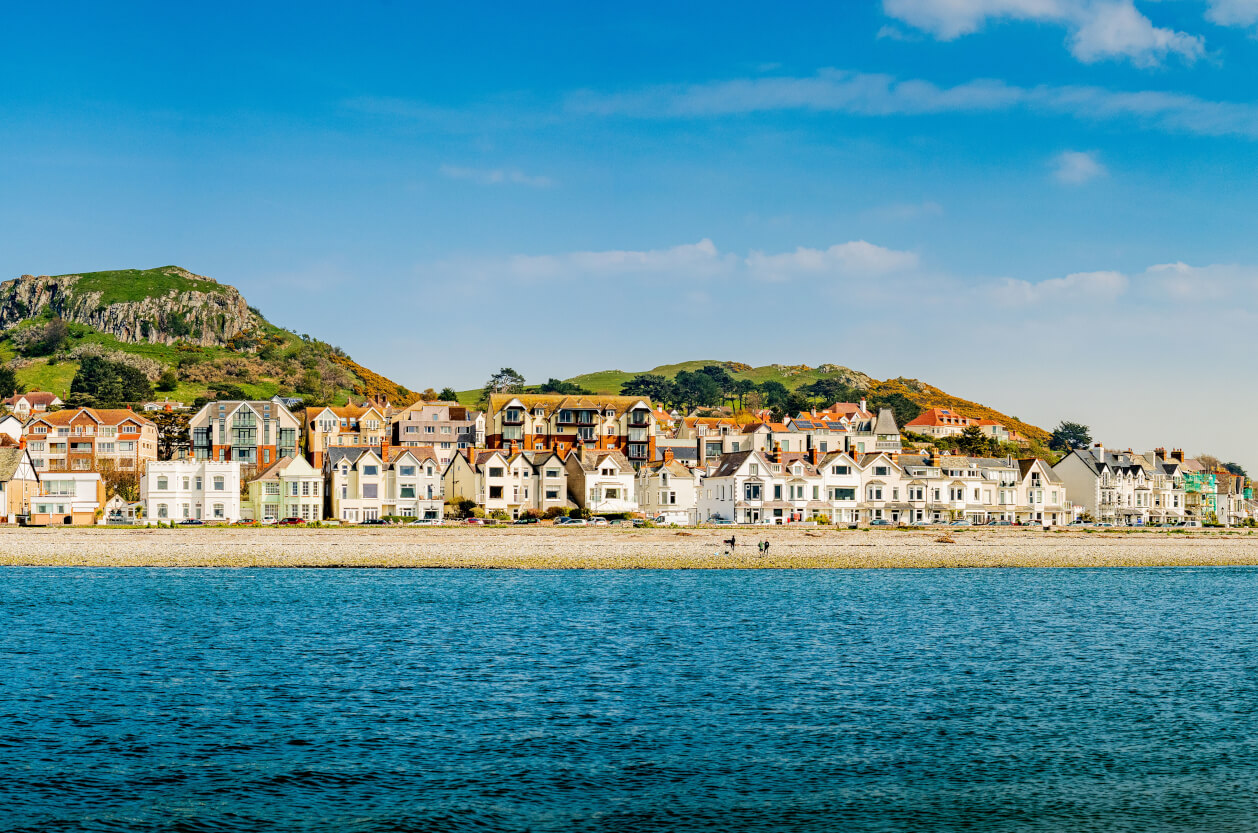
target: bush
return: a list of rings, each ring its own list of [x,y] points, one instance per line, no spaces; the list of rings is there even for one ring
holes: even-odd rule
[[[473,506],[470,512],[470,517],[479,518],[485,518],[486,514],[484,509],[478,506]]]
[[[815,522],[819,524],[827,525],[831,523],[831,519],[826,515],[816,515],[811,519]]]
[[[544,513],[537,509],[531,508],[526,510],[522,513],[522,517],[532,519],[537,519],[539,520],[545,517]]]
[[[568,511],[568,517],[583,519],[589,520],[592,516],[592,512],[587,508],[573,507]]]
[[[497,509],[488,514],[489,519],[500,521],[506,521],[511,519],[510,515],[505,510]]]
[[[545,519],[552,520],[558,517],[569,515],[567,511],[564,507],[556,507],[552,506],[545,510],[543,516]]]

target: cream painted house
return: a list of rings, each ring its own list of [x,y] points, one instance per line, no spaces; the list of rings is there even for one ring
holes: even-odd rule
[[[190,459],[151,462],[141,481],[141,499],[145,506],[146,519],[151,523],[190,520],[200,520],[210,523],[232,523],[241,519],[241,462]]]
[[[635,469],[621,452],[613,450],[587,449],[579,445],[576,450],[570,451],[563,462],[567,475],[569,496],[578,507],[588,510],[595,515],[608,514],[633,513],[640,510],[635,496]]]

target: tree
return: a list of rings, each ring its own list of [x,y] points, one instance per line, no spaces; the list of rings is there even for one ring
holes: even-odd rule
[[[859,401],[862,395],[860,391],[836,379],[822,378],[800,388],[803,393],[821,400],[821,404],[828,406],[835,403]]]
[[[893,393],[885,396],[874,396],[867,401],[867,406],[875,411],[885,408],[891,409],[898,425],[903,426],[914,419],[922,413],[923,409],[920,405],[901,393]]]
[[[10,367],[6,366],[0,366],[0,398],[7,398],[17,393],[19,388],[14,370]]]
[[[482,390],[482,402],[487,403],[491,394],[507,393],[511,394],[523,392],[525,381],[524,377],[510,367],[504,367],[489,377]]]
[[[1246,470],[1239,464],[1234,462],[1233,462],[1223,463],[1223,468],[1233,475],[1241,477],[1248,477]]]
[[[967,427],[958,435],[954,439],[956,447],[964,456],[981,457],[994,453],[996,444],[993,439],[985,435],[980,427],[973,425]]]
[[[155,387],[159,391],[166,392],[170,392],[175,390],[179,382],[178,377],[173,367],[168,366],[162,373]]]
[[[544,393],[568,395],[580,395],[589,394],[592,392],[568,381],[559,380],[552,377],[539,387],[540,392]]]
[[[427,402],[431,402],[438,399],[438,394],[433,388],[429,387],[422,392],[419,396],[422,401]]]
[[[722,395],[719,385],[710,375],[699,372],[680,371],[676,376],[677,398],[689,409],[695,407],[717,405],[721,400]]]
[[[191,412],[159,411],[150,417],[157,427],[158,435],[158,460],[170,460],[180,458],[190,447],[189,423],[191,418]]]
[[[70,395],[91,399],[101,407],[117,406],[151,399],[152,387],[144,373],[134,367],[95,356],[83,356],[70,387]]]
[[[1078,449],[1085,449],[1091,446],[1092,440],[1089,428],[1085,425],[1076,422],[1062,421],[1053,431],[1049,440],[1048,447],[1053,450],[1065,453]]]
[[[745,409],[748,395],[753,393],[756,389],[756,384],[751,380],[746,378],[737,380],[734,391],[738,398],[740,409]]]
[[[737,389],[737,380],[723,367],[719,365],[706,365],[697,372],[710,377],[716,385],[720,393],[722,403],[735,397]]]
[[[770,380],[764,382],[759,385],[759,390],[765,407],[774,408],[784,408],[789,392],[785,385],[778,381],[774,380]]]
[[[107,499],[117,496],[128,502],[134,502],[140,500],[140,478],[138,472],[133,469],[120,469],[113,460],[105,458],[96,460],[96,469],[105,488]]]
[[[441,401],[458,402],[458,395],[456,391],[450,387],[445,387],[438,393],[436,398]]]
[[[677,400],[677,390],[675,384],[663,376],[652,374],[639,374],[621,385],[621,395],[643,397],[665,405],[673,405]]]

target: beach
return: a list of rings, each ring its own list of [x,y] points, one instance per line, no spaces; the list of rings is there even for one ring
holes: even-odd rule
[[[1206,530],[1193,532],[1080,530],[1047,532],[1037,529],[942,528],[929,530],[793,528],[639,529],[532,527],[495,528],[451,527],[235,528],[124,529],[100,527],[0,528],[0,566],[529,568],[533,569],[868,568],[1198,566],[1258,565],[1258,535],[1252,530]],[[769,554],[761,555],[756,544],[768,540]],[[724,542],[733,535],[737,541],[733,550]]]

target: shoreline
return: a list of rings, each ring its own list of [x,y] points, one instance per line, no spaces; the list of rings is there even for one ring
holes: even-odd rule
[[[875,530],[763,528],[611,529],[423,527],[326,528],[322,529],[213,527],[169,530],[95,527],[0,528],[0,567],[310,567],[520,569],[799,569],[1034,567],[1258,566],[1258,532],[1246,529],[1176,532],[1154,531],[1059,531],[991,529]],[[732,553],[722,542],[734,534],[741,542]],[[769,540],[769,556],[760,556],[755,543]]]

